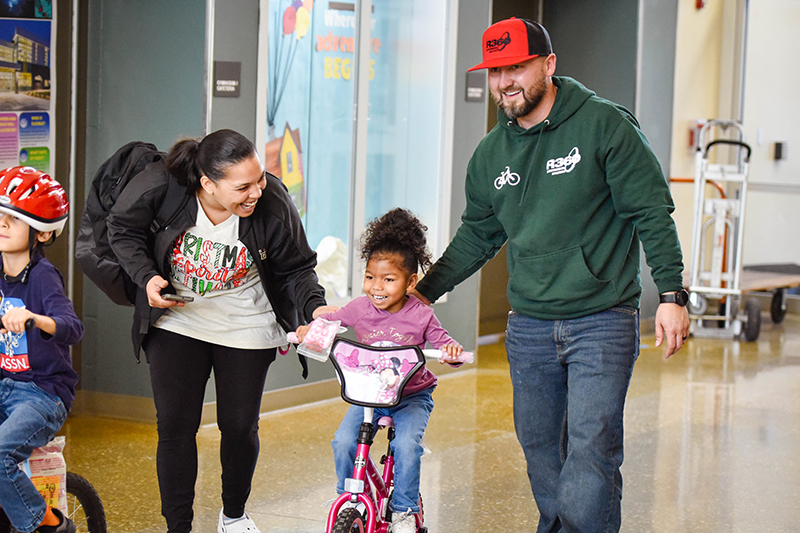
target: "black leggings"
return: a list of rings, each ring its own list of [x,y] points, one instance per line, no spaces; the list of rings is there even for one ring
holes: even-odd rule
[[[154,327],[148,334],[145,345],[157,415],[158,442],[157,455],[157,470],[163,514],[170,533],[190,532],[198,466],[196,435],[200,424],[206,385],[213,367],[216,386],[217,421],[221,434],[220,458],[222,469],[222,491],[223,511],[227,517],[238,517],[243,514],[259,452],[258,425],[261,399],[268,367],[275,359],[276,349],[246,350],[226,347],[197,340]]]

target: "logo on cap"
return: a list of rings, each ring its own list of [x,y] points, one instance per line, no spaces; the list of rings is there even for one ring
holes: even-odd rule
[[[490,53],[502,51],[507,45],[511,43],[511,38],[507,30],[499,39],[491,39],[486,41],[486,52]]]

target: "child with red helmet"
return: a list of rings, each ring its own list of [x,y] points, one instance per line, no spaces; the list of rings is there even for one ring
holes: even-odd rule
[[[78,375],[72,367],[69,346],[80,341],[83,335],[83,327],[64,291],[64,283],[60,272],[44,258],[43,247],[53,241],[62,231],[69,213],[69,206],[64,188],[47,174],[29,167],[14,167],[0,171],[0,297],[0,446],[0,505],[14,527],[20,532],[73,533],[76,529],[74,523],[57,509],[49,508],[30,480],[16,465],[29,457],[34,448],[45,445],[61,428],[74,399]]]

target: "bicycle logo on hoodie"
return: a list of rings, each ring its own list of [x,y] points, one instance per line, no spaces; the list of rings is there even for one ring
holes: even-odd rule
[[[582,158],[577,147],[574,147],[567,156],[548,160],[546,164],[546,172],[552,175],[557,175],[571,172]]]
[[[520,178],[519,174],[510,171],[510,167],[506,166],[504,171],[496,178],[494,182],[494,186],[499,190],[507,183],[512,186],[516,185],[520,182]]]

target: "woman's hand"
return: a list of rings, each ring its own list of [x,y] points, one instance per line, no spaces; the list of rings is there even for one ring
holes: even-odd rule
[[[310,325],[302,325],[297,328],[296,332],[297,340],[298,338],[298,343],[302,343],[306,335],[310,329]]]
[[[160,276],[156,275],[149,280],[146,286],[146,292],[148,300],[150,306],[156,308],[169,308],[177,306],[184,306],[184,302],[178,302],[166,300],[161,297],[161,291],[170,284]]]

